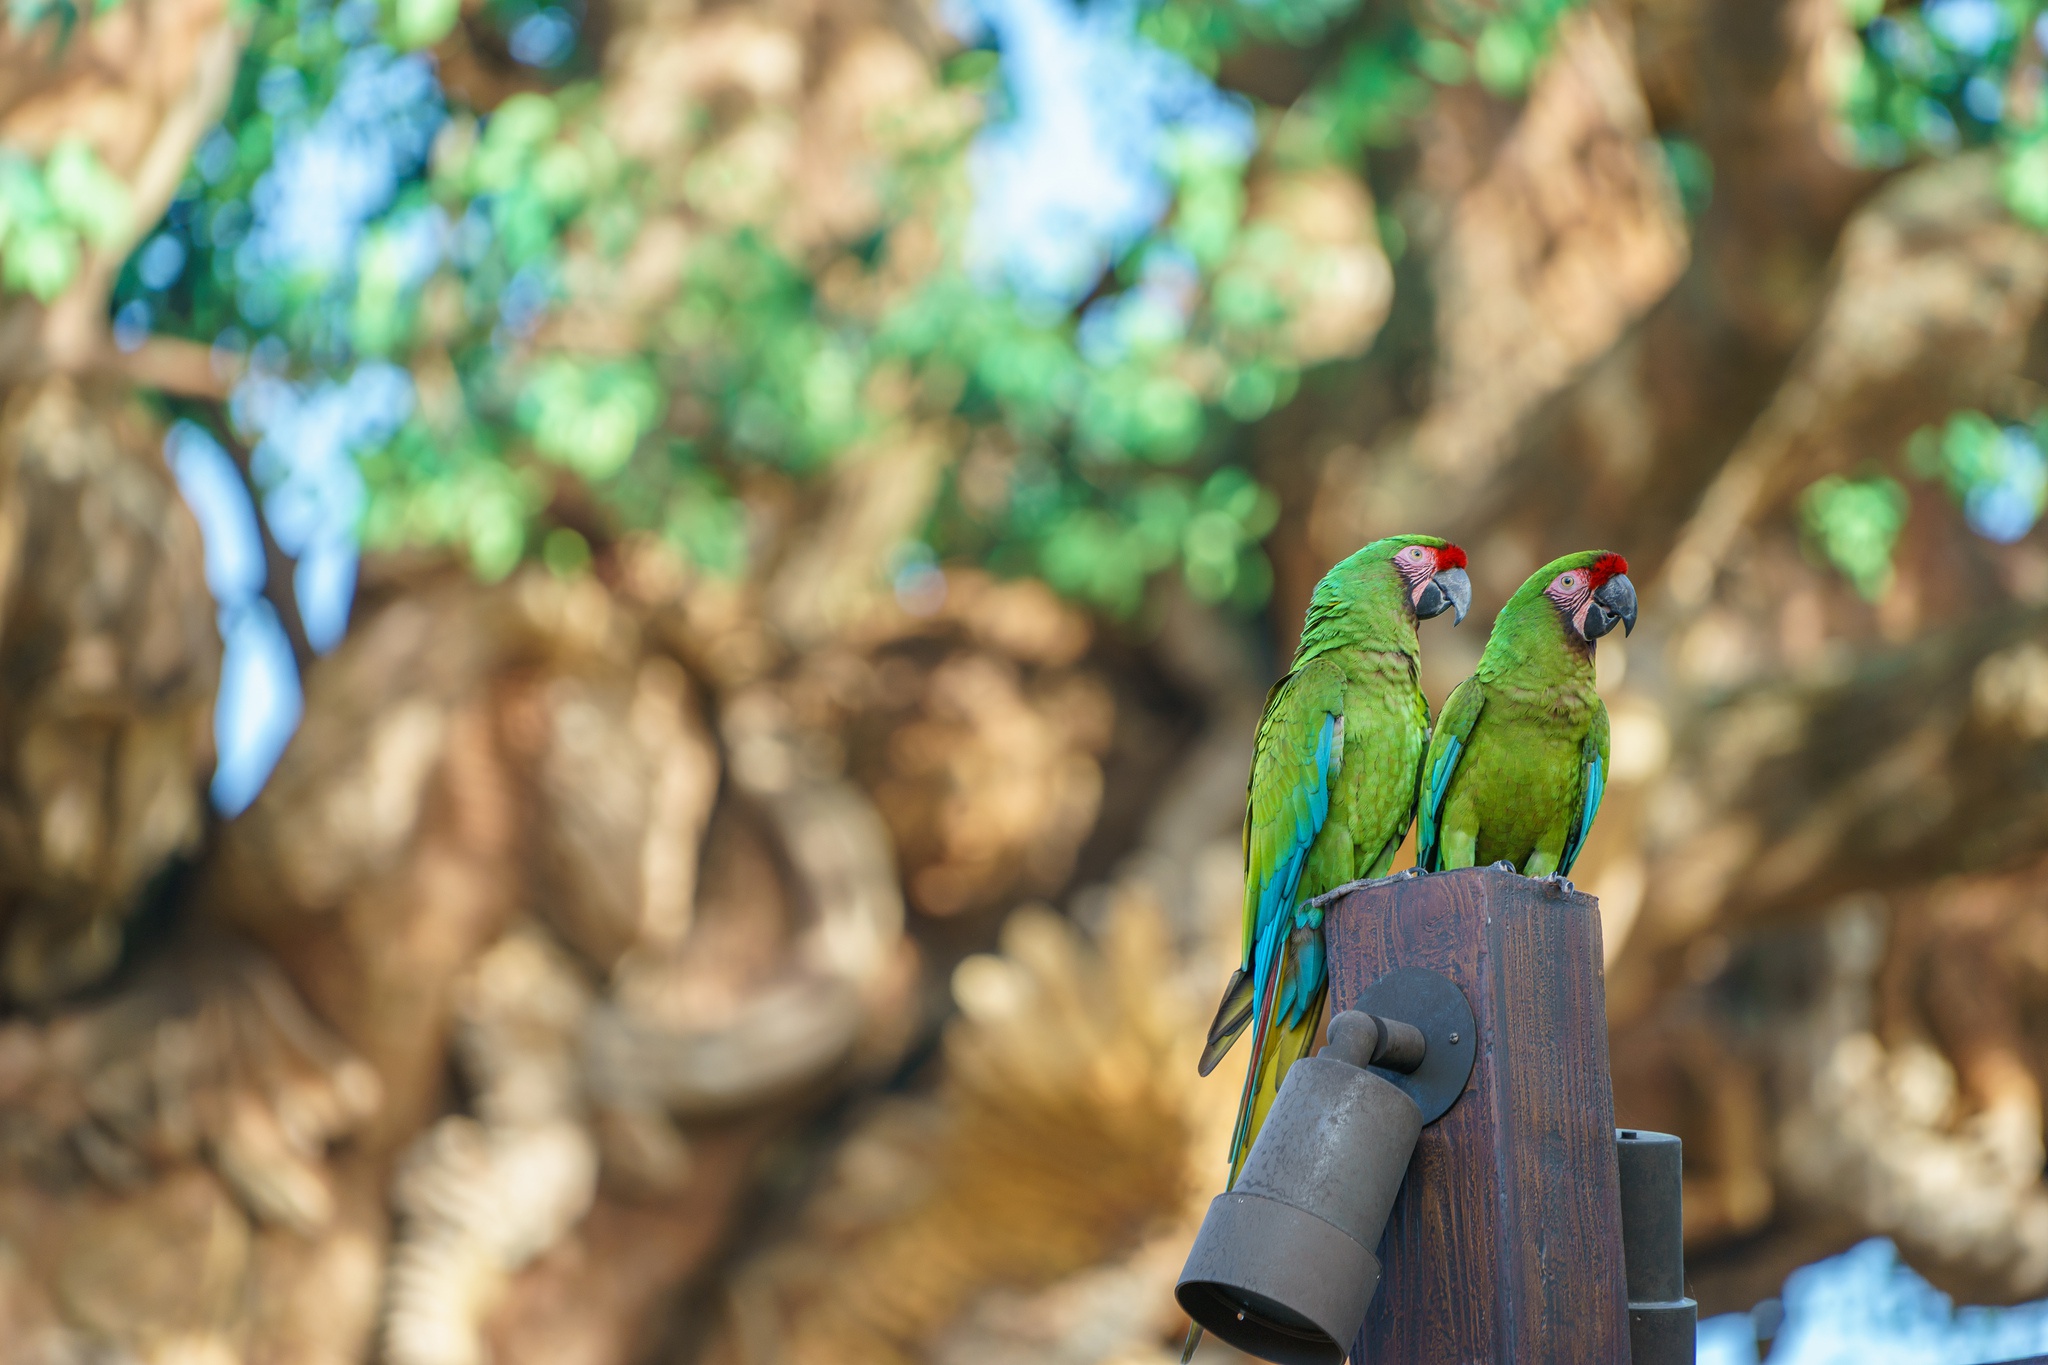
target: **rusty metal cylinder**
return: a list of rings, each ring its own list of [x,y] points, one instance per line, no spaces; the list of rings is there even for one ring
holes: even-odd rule
[[[1341,1365],[1380,1280],[1376,1251],[1423,1125],[1421,1109],[1403,1090],[1347,1059],[1341,1031],[1333,1020],[1331,1048],[1290,1068],[1235,1186],[1212,1202],[1176,1289],[1177,1300],[1199,1325],[1238,1349],[1281,1365]],[[1383,1031],[1367,1025],[1357,1037],[1380,1036]]]
[[[1616,1133],[1624,1265],[1627,1292],[1632,1365],[1695,1365],[1698,1307],[1684,1290],[1682,1194],[1682,1143],[1675,1135],[1623,1128]]]

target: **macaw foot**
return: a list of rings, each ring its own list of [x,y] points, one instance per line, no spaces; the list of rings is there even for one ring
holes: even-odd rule
[[[1418,864],[1394,875],[1402,879],[1411,879],[1428,875],[1425,869]]]
[[[1520,871],[1511,861],[1503,859],[1498,861],[1491,865],[1491,870],[1498,870],[1515,873]]]
[[[1545,882],[1554,885],[1566,894],[1575,894],[1576,889],[1573,882],[1569,878],[1557,873],[1553,873],[1540,879]]]

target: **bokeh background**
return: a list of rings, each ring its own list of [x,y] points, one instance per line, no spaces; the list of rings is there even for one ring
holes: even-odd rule
[[[1238,825],[1253,725],[1320,572],[1366,538],[1426,529],[1471,551],[1476,619],[1422,632],[1435,700],[1474,663],[1493,609],[1540,562],[1588,545],[1625,552],[1643,593],[1642,638],[1601,645],[1615,773],[1577,879],[1602,899],[1618,1117],[1685,1138],[1688,1262],[1713,1362],[1973,1362],[2048,1350],[2048,1306],[2048,1269],[2048,542],[2036,525],[2048,495],[2048,21],[2026,0],[337,0],[9,0],[0,44],[0,1360],[29,1363],[520,1365],[1167,1362],[1180,1344],[1170,1285],[1223,1164],[1236,1067],[1196,1082],[1197,1040],[1237,949]]]

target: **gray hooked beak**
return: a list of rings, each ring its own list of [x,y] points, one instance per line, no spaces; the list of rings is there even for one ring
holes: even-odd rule
[[[1625,574],[1610,579],[1594,592],[1586,614],[1585,635],[1588,640],[1596,639],[1612,630],[1617,621],[1623,625],[1625,635],[1631,633],[1637,617],[1637,596],[1632,583]]]
[[[1454,611],[1454,625],[1461,623],[1469,610],[1471,599],[1471,585],[1466,571],[1462,567],[1440,570],[1424,586],[1415,604],[1415,613],[1418,619],[1430,619],[1448,610]]]

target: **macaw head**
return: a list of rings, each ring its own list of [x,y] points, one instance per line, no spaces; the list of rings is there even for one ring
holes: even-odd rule
[[[1564,620],[1567,628],[1581,640],[1591,644],[1621,623],[1625,634],[1631,633],[1637,616],[1637,594],[1627,574],[1628,564],[1621,554],[1605,551],[1588,551],[1562,557],[1538,572],[1537,578],[1549,577],[1541,592]]]
[[[1398,620],[1411,641],[1413,622],[1454,611],[1454,622],[1463,621],[1471,603],[1471,586],[1465,570],[1465,551],[1441,538],[1406,534],[1370,542],[1331,568],[1315,587],[1305,618],[1296,663],[1325,651],[1369,637]]]
[[[1433,618],[1447,611],[1454,612],[1454,625],[1463,622],[1471,604],[1471,585],[1466,569],[1466,553],[1457,545],[1434,537],[1404,536],[1389,539],[1389,558],[1404,587],[1407,604],[1417,620]]]

